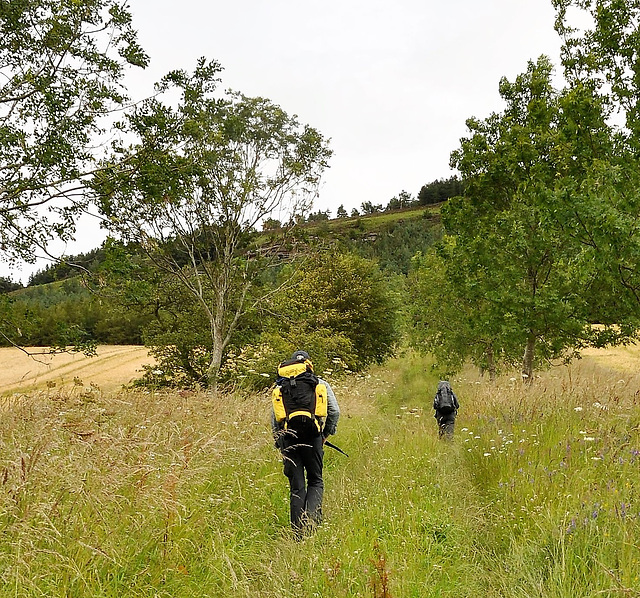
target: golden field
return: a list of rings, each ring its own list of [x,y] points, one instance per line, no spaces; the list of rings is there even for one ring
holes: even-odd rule
[[[71,386],[87,386],[94,385],[106,392],[114,391],[131,382],[142,375],[142,366],[152,362],[152,358],[148,356],[148,349],[140,346],[97,346],[97,356],[89,357],[81,353],[66,353],[48,354],[44,348],[27,348],[23,351],[17,348],[0,348],[0,394],[5,394]]]

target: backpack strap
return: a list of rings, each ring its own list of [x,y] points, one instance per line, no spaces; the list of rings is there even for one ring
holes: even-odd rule
[[[288,415],[284,425],[284,429],[287,430],[289,421],[295,417],[305,417],[313,420],[318,430],[318,432],[322,432],[322,427],[317,417],[316,417],[307,411],[301,411],[295,411]]]

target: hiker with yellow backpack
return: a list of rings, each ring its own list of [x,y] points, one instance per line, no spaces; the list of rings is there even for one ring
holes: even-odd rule
[[[281,363],[278,368],[278,376],[272,395],[272,428],[276,447],[281,451],[284,465],[284,475],[288,478],[290,487],[290,514],[291,524],[297,539],[301,538],[304,531],[312,529],[321,523],[322,517],[324,444],[328,436],[335,434],[340,413],[335,395],[329,384],[314,373],[308,352],[299,350],[293,353],[290,359]]]

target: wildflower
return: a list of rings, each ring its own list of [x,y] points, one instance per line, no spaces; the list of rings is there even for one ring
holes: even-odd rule
[[[594,437],[586,436],[584,437],[584,441],[588,442],[592,442],[596,440],[595,439]]]
[[[491,453],[487,452],[486,452],[482,455],[486,457],[491,456]]]
[[[574,411],[579,412],[583,410],[584,409],[580,406],[576,406],[578,407],[574,407]]]
[[[621,503],[619,509],[617,505],[616,505],[615,509],[618,516],[623,520],[625,520],[627,515],[627,506],[625,503]]]

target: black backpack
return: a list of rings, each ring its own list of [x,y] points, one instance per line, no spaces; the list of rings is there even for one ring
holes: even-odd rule
[[[438,387],[434,403],[434,409],[443,414],[449,414],[455,412],[457,408],[455,397],[451,388],[448,384],[444,384]]]
[[[294,431],[303,436],[317,436],[321,430],[321,424],[317,417],[326,417],[326,389],[324,385],[319,386],[319,379],[313,372],[311,363],[307,361],[292,360],[281,363],[278,368],[278,376],[273,397],[274,403],[274,411],[277,421],[285,421],[285,429]]]

